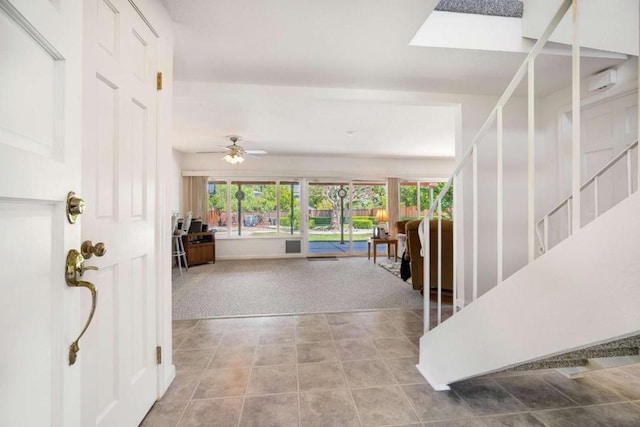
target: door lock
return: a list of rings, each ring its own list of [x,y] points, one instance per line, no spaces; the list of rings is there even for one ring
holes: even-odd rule
[[[85,201],[81,198],[76,196],[75,192],[69,192],[67,196],[67,218],[70,224],[75,224],[77,220],[77,217],[83,213],[86,205]]]

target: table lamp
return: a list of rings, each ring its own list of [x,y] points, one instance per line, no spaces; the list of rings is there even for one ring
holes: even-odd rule
[[[381,238],[383,237],[384,233],[386,233],[386,223],[389,219],[386,209],[382,208],[381,208],[377,210],[376,214],[375,219],[378,225],[378,237]]]

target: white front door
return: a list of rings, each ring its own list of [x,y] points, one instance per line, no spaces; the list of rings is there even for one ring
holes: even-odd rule
[[[74,225],[67,222],[65,211],[67,192],[74,191],[81,195],[81,76],[82,2],[78,0],[0,0],[0,343],[0,426],[80,426],[80,363],[70,366],[68,359],[69,346],[80,332],[86,319],[80,316],[80,298],[86,289],[67,287],[64,277],[65,258],[69,249],[80,249],[80,226],[83,217]],[[84,357],[85,342],[80,340],[79,361]],[[82,278],[91,282],[95,276],[91,270]],[[88,205],[87,211],[96,207]]]
[[[82,177],[86,203],[97,206],[83,218],[82,238],[105,243],[108,251],[105,257],[90,260],[100,267],[95,280],[100,299],[94,326],[87,332],[82,374],[82,426],[137,426],[157,398],[156,329],[156,256],[155,252],[156,136],[156,37],[127,0],[86,0],[84,4],[84,85]]]

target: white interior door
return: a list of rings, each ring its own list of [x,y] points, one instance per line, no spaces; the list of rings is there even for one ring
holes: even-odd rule
[[[637,138],[637,94],[630,94],[605,103],[586,108],[581,113],[581,133],[583,157],[583,182],[600,170],[614,157],[621,152]],[[600,177],[598,181],[598,214],[602,214],[627,196],[626,164],[624,160],[615,165]],[[595,189],[591,187],[584,190],[584,198],[585,202],[582,206],[582,217],[585,224],[596,217]]]
[[[157,397],[156,335],[155,196],[156,170],[156,37],[127,0],[89,0],[85,3],[84,126],[82,157],[82,176],[87,203],[97,206],[83,220],[82,238],[105,242],[108,254],[94,262],[101,268],[95,278],[100,298],[94,326],[87,334],[82,375],[82,426],[133,426],[138,425]]]
[[[614,157],[637,139],[637,93],[631,93],[607,101],[583,108],[581,115],[582,183],[591,177],[610,161]],[[627,186],[626,181],[626,163],[624,159],[599,178],[598,187],[598,213],[601,214],[626,197]],[[571,164],[570,155],[571,133],[571,114],[567,112],[565,121],[562,127],[562,139],[564,143],[561,169],[563,178],[564,194],[570,194],[570,178]],[[595,218],[595,199],[593,185],[583,191],[581,205],[583,225]]]
[[[85,290],[67,287],[63,274],[67,250],[80,248],[80,222],[72,225],[67,222],[65,211],[67,191],[80,192],[81,74],[82,4],[79,0],[30,0],[18,1],[0,0],[0,260],[0,343],[0,426],[80,426],[80,365],[68,366],[69,345],[79,334],[85,320],[80,317],[80,296]],[[86,347],[81,340],[79,358]],[[85,279],[92,280],[92,274],[85,274]]]

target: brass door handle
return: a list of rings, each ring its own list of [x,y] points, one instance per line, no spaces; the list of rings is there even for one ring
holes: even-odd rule
[[[91,292],[92,302],[90,313],[88,318],[82,330],[77,338],[72,343],[69,350],[69,365],[75,364],[77,358],[77,354],[79,350],[79,341],[88,328],[94,316],[97,303],[97,290],[92,283],[80,279],[86,270],[98,270],[98,267],[92,266],[84,266],[84,258],[77,250],[70,250],[67,256],[66,262],[65,279],[68,287],[85,287]]]
[[[91,292],[92,300],[92,304],[89,316],[86,322],[84,327],[77,338],[71,343],[69,350],[69,365],[74,365],[76,361],[78,351],[80,350],[79,345],[79,341],[88,328],[94,316],[97,303],[97,291],[95,287],[92,283],[85,281],[77,281],[76,284],[69,286],[81,287],[85,287]]]

